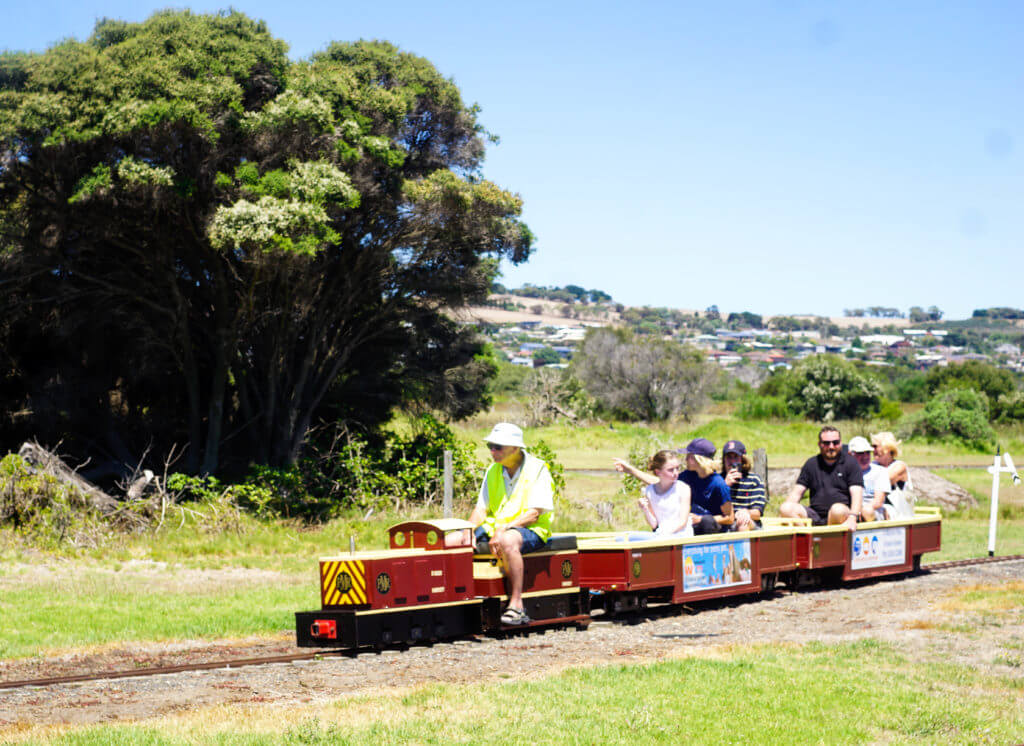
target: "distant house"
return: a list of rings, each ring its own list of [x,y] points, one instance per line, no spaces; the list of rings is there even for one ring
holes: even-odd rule
[[[904,338],[900,335],[892,335],[878,334],[876,335],[869,335],[861,336],[861,340],[865,345],[872,346],[876,345],[888,347],[898,342],[904,341]]]
[[[532,358],[528,357],[520,356],[516,356],[510,358],[509,362],[514,365],[529,367],[533,367],[533,362]]]

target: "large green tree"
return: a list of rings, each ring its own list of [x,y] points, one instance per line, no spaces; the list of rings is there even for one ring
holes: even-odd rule
[[[372,429],[403,401],[430,404],[460,417],[480,406],[491,365],[474,335],[449,321],[443,310],[485,298],[498,259],[525,260],[533,238],[520,219],[521,200],[479,176],[487,135],[455,86],[426,61],[383,42],[334,43],[308,60],[292,63],[264,25],[233,11],[211,16],[165,10],[138,25],[103,19],[87,41],[66,41],[41,54],[0,54],[0,345],[0,392],[7,412],[2,445],[29,434],[78,445],[84,453],[134,457],[149,443],[160,455],[187,443],[187,467],[211,473],[231,464],[293,462],[317,423],[347,421]]]

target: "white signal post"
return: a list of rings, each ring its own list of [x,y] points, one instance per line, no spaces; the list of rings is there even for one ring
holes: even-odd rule
[[[992,466],[987,469],[993,476],[991,499],[988,553],[990,557],[995,556],[996,524],[998,512],[998,498],[1000,473],[1010,473],[1014,485],[1020,484],[1021,479],[1017,472],[1013,461],[1009,453],[1002,454],[1005,465],[1001,466],[999,449],[997,446],[997,452]]]

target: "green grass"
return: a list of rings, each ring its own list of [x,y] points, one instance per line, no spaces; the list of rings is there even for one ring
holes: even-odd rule
[[[692,421],[646,424],[613,422],[582,427],[560,424],[525,429],[526,444],[541,438],[553,448],[566,468],[609,468],[613,456],[625,456],[636,445],[649,445],[652,453],[659,447],[681,447],[695,437],[706,437],[718,446],[730,439],[742,440],[749,449],[766,448],[770,467],[797,467],[817,452],[816,441],[821,424],[803,421],[768,421],[742,420],[716,411],[697,417]],[[986,465],[992,463],[992,454],[976,452],[954,441],[931,442],[912,438],[904,443],[902,458],[912,465]],[[482,441],[492,425],[504,415],[514,421],[521,422],[521,412],[510,407],[504,411],[492,411],[455,427],[459,435],[480,443],[477,456],[486,462],[488,455]],[[892,424],[864,420],[835,422],[846,441],[858,434],[866,436],[882,430],[893,430]],[[1024,462],[1024,427],[1016,425],[996,427],[1002,449],[1019,454]]]
[[[276,633],[292,629],[294,611],[317,608],[317,557],[347,550],[352,536],[358,550],[386,547],[386,528],[402,519],[393,515],[374,515],[365,520],[360,516],[350,516],[319,527],[301,527],[292,523],[245,521],[238,532],[204,533],[191,526],[172,526],[156,534],[134,536],[106,549],[66,553],[60,557],[41,555],[29,563],[9,531],[0,574],[0,658],[43,654],[53,649],[137,640],[212,638]],[[566,496],[559,504],[558,527],[563,532],[644,527],[635,503],[636,495],[624,491],[618,474],[568,473]],[[980,507],[944,517],[941,552],[925,555],[925,563],[979,557],[987,554],[990,476],[981,469],[952,469],[939,472],[977,495]],[[1024,554],[1024,487],[1011,487],[1007,478],[1000,487],[1005,516],[998,522],[997,555]],[[233,585],[217,579],[196,587],[181,588],[190,571],[241,569],[258,571]],[[604,501],[612,504],[612,525],[603,522],[596,507]],[[438,515],[436,507],[419,509],[403,518]],[[54,625],[57,618],[76,620],[74,625]],[[167,570],[157,571],[153,563],[167,563]],[[38,565],[51,569],[47,573],[33,572]],[[469,512],[464,503],[458,514]]]
[[[58,552],[40,552],[9,529],[0,532],[0,656],[11,657],[40,654],[50,649],[125,641],[270,634],[291,628],[293,611],[317,607],[316,580],[318,556],[347,551],[351,537],[359,551],[386,547],[386,527],[404,519],[441,515],[440,505],[410,509],[404,514],[349,515],[314,528],[287,521],[263,522],[243,517],[233,530],[211,531],[169,516],[161,531],[125,537],[99,548],[65,546]],[[742,423],[726,417],[710,417],[690,431],[629,425],[579,428],[556,426],[528,431],[528,437],[543,437],[567,464],[608,470],[614,455],[626,455],[639,444],[653,452],[660,444],[679,444],[698,434],[722,443],[728,436],[741,438],[751,447],[767,442],[772,465],[804,459],[816,437],[817,427],[808,423]],[[568,472],[566,493],[558,505],[557,526],[559,531],[620,530],[645,527],[635,503],[637,495],[623,489],[621,477],[610,470],[602,473]],[[940,475],[964,486],[979,499],[979,507],[944,516],[942,551],[925,556],[925,563],[984,556],[987,552],[990,475],[981,468],[937,469]],[[1013,487],[1005,476],[1000,487],[1001,506],[996,549],[998,555],[1024,554],[1024,486]],[[274,571],[231,586],[209,583],[204,591],[179,588],[187,571],[240,569]],[[473,496],[460,496],[455,515],[467,516]],[[611,503],[612,524],[606,523],[597,510],[602,503]],[[469,434],[481,441],[490,425],[485,423]],[[74,625],[53,625],[54,615],[77,621]],[[912,464],[923,454],[910,445],[907,458]],[[941,453],[946,461],[960,458],[952,447]],[[767,513],[773,514],[782,496],[774,496]],[[153,563],[167,563],[166,571],[154,573]],[[39,566],[50,569],[49,574],[28,572]]]
[[[622,665],[570,670],[535,681],[426,686],[403,694],[347,698],[327,708],[281,710],[277,725],[257,716],[258,725],[241,713],[212,722],[195,718],[187,723],[166,718],[147,726],[95,726],[69,732],[48,742],[73,746],[92,744],[216,744],[223,746],[266,744],[507,743],[527,737],[534,744],[677,744],[764,743],[779,744],[942,743],[946,744],[1015,743],[1024,728],[1018,680],[950,664],[909,660],[895,647],[871,639],[852,643],[795,647],[757,646],[700,657],[641,665]]]
[[[178,639],[227,638],[294,630],[294,611],[320,606],[315,571],[299,577],[273,574],[265,578],[239,575],[233,583],[230,578],[207,582],[186,570],[137,572],[124,570],[116,573],[94,569],[69,569],[63,572],[48,573],[46,577],[28,579],[8,572],[3,578],[5,588],[0,606],[4,623],[0,628],[0,657],[13,658],[39,654],[58,649],[118,642]]]

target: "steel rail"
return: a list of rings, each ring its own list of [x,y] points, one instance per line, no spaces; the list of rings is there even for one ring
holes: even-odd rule
[[[290,663],[327,657],[354,656],[360,653],[359,649],[320,649],[316,652],[234,659],[188,664],[183,664],[126,670],[105,671],[72,675],[0,682],[0,690],[6,690],[33,687],[40,687],[83,682],[144,677],[198,671],[236,668],[277,663]],[[1018,560],[1024,560],[1024,555],[988,557],[933,563],[921,566],[921,572],[927,572],[951,568]]]

